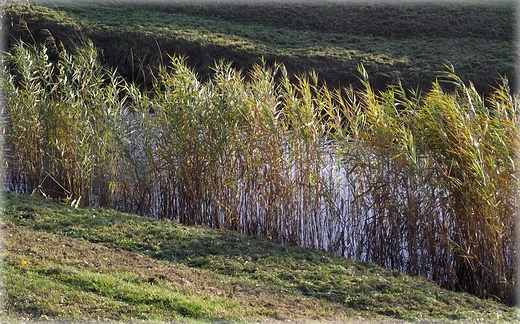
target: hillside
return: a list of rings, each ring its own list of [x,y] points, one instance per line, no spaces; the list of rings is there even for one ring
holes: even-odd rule
[[[450,62],[464,81],[471,80],[480,92],[490,92],[500,74],[506,76],[515,84],[515,1],[488,2],[462,1],[455,3],[430,3],[359,1],[330,1],[318,3],[310,0],[275,2],[267,0],[253,4],[241,1],[204,0],[194,1],[154,1],[130,5],[124,0],[102,2],[96,1],[33,0],[34,6],[11,6],[5,22],[8,45],[20,39],[38,41],[39,30],[48,28],[58,40],[70,48],[82,38],[92,39],[96,47],[103,50],[105,63],[127,78],[149,85],[158,64],[168,62],[168,55],[176,54],[188,57],[188,64],[196,70],[201,79],[209,78],[215,61],[224,60],[233,62],[234,67],[247,70],[262,57],[270,64],[275,61],[285,64],[290,75],[304,74],[313,69],[330,87],[360,86],[357,70],[358,64],[364,64],[371,77],[374,89],[383,90],[389,85],[401,81],[406,88],[427,90],[446,62]]]
[[[406,321],[447,322],[520,322],[519,310],[488,300],[480,300],[471,295],[444,290],[426,280],[383,269],[373,264],[340,258],[313,250],[279,246],[258,238],[196,226],[188,227],[169,221],[162,221],[101,209],[77,209],[45,199],[3,192],[2,229],[5,244],[2,253],[4,307],[2,322],[23,322],[39,320],[80,321],[133,321],[256,322],[297,321],[314,322],[402,322]]]

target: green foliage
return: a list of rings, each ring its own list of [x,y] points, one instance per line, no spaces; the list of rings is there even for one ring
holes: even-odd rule
[[[22,42],[7,55],[2,88],[5,93],[7,114],[6,139],[13,154],[11,176],[14,182],[24,181],[24,190],[67,199],[74,204],[105,206],[163,218],[177,219],[184,224],[197,224],[262,236],[284,244],[319,248],[342,255],[376,262],[387,267],[428,277],[447,287],[468,291],[483,297],[496,297],[505,302],[511,302],[515,284],[516,259],[515,244],[515,149],[518,143],[517,95],[511,95],[505,79],[488,98],[483,99],[471,84],[466,86],[450,67],[426,94],[407,91],[399,84],[377,93],[371,88],[367,71],[359,66],[363,89],[332,90],[318,84],[318,75],[297,76],[294,84],[282,63],[269,67],[263,61],[248,71],[247,78],[225,61],[215,63],[213,77],[207,82],[201,82],[182,57],[170,57],[171,65],[159,67],[159,75],[151,90],[144,93],[100,65],[93,43],[87,42],[72,53],[65,52],[56,65],[47,63],[45,52]],[[139,243],[127,237],[118,242],[127,248],[133,248]],[[439,84],[448,81],[454,85],[455,91],[445,92]]]

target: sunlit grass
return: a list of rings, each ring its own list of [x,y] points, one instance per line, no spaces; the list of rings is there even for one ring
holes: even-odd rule
[[[518,320],[518,309],[469,295],[442,289],[430,281],[381,268],[374,264],[338,257],[315,250],[281,246],[260,238],[198,226],[185,226],[166,220],[156,220],[106,209],[76,208],[50,200],[5,192],[3,196],[2,229],[5,238],[2,256],[4,306],[2,319],[70,321],[202,321],[250,322],[266,320],[317,321],[331,320],[362,322],[414,321],[469,322],[475,321],[504,323]],[[131,240],[137,244],[125,244]]]

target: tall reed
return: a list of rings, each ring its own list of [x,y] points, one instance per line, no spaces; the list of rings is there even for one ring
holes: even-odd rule
[[[49,62],[45,49],[23,43],[15,47],[12,53],[4,53],[4,76],[2,80],[2,87],[5,97],[8,120],[6,124],[6,140],[13,153],[11,176],[15,182],[22,182],[25,190],[31,192],[37,191],[44,195],[60,197],[87,204],[99,204],[100,192],[104,191],[109,181],[118,176],[114,163],[118,156],[116,142],[123,134],[121,119],[123,107],[119,97],[122,80],[114,73],[108,74],[97,59],[97,51],[91,42],[87,42],[70,53],[64,50],[58,63]]]
[[[419,94],[406,95],[406,91],[397,85],[378,95],[373,93],[363,70],[365,89],[358,94],[363,112],[363,127],[356,126],[354,150],[350,149],[343,158],[358,169],[353,178],[352,205],[360,205],[357,209],[367,211],[360,223],[362,236],[357,239],[359,247],[358,252],[349,255],[375,261],[386,266],[417,274],[427,275],[443,285],[485,296],[499,296],[511,302],[516,268],[515,243],[515,204],[517,190],[515,156],[514,149],[518,143],[518,96],[510,95],[506,79],[499,85],[495,93],[485,101],[472,85],[466,86],[449,67],[440,80],[455,84],[455,92],[444,92],[438,82],[434,82],[433,89],[421,98]]]
[[[300,76],[292,83],[282,63],[269,66],[263,61],[251,68],[246,76],[227,62],[215,62],[213,78],[203,83],[181,57],[169,57],[170,64],[158,67],[159,75],[150,91],[142,91],[101,66],[95,48],[88,42],[71,53],[64,52],[56,66],[48,63],[43,49],[22,43],[4,56],[5,67],[2,85],[6,102],[6,139],[10,148],[9,169],[13,189],[59,197],[90,205],[97,205],[177,220],[185,224],[199,224],[266,237],[281,243],[319,248],[345,256],[370,261],[411,274],[426,276],[447,287],[468,291],[483,297],[495,297],[511,303],[515,285],[516,259],[515,213],[517,186],[514,148],[518,145],[518,95],[510,93],[505,78],[488,98],[482,98],[471,85],[463,84],[450,66],[427,93],[405,90],[399,83],[378,94],[372,90],[366,71],[360,66],[363,89],[331,89],[319,83],[315,73]],[[442,82],[449,82],[456,87],[454,91],[443,91]]]

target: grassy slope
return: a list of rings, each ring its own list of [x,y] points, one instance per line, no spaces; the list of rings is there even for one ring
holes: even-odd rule
[[[185,227],[173,222],[154,220],[108,210],[76,209],[44,199],[3,192],[2,230],[5,243],[2,253],[3,273],[3,294],[6,298],[3,319],[118,320],[138,320],[255,321],[298,320],[331,321],[374,321],[395,322],[404,320],[445,321],[453,320],[499,322],[520,321],[519,311],[488,300],[480,300],[470,295],[443,290],[422,278],[411,277],[366,263],[334,257],[317,251],[283,247],[252,237],[200,227]]]
[[[389,5],[374,3],[360,5],[352,1],[332,1],[325,4],[285,2],[256,5],[217,1],[205,1],[192,4],[184,2],[144,6],[114,5],[91,5],[62,1],[39,0],[35,3],[55,3],[47,8],[34,7],[27,9],[17,9],[35,36],[40,28],[48,28],[65,44],[79,34],[93,39],[96,46],[104,50],[107,64],[118,68],[123,75],[129,76],[138,72],[140,63],[155,65],[168,54],[188,55],[188,61],[203,77],[210,73],[214,60],[223,59],[233,61],[237,67],[247,69],[263,55],[269,62],[276,60],[285,64],[291,74],[314,70],[332,86],[358,84],[357,64],[363,63],[371,76],[371,81],[379,90],[400,79],[406,88],[429,87],[437,71],[444,70],[443,64],[448,61],[454,65],[458,74],[464,79],[471,79],[482,92],[501,74],[513,78],[515,54],[514,37],[514,5],[510,2],[481,5],[453,4]],[[8,31],[17,37],[26,34],[25,30],[14,27]]]

